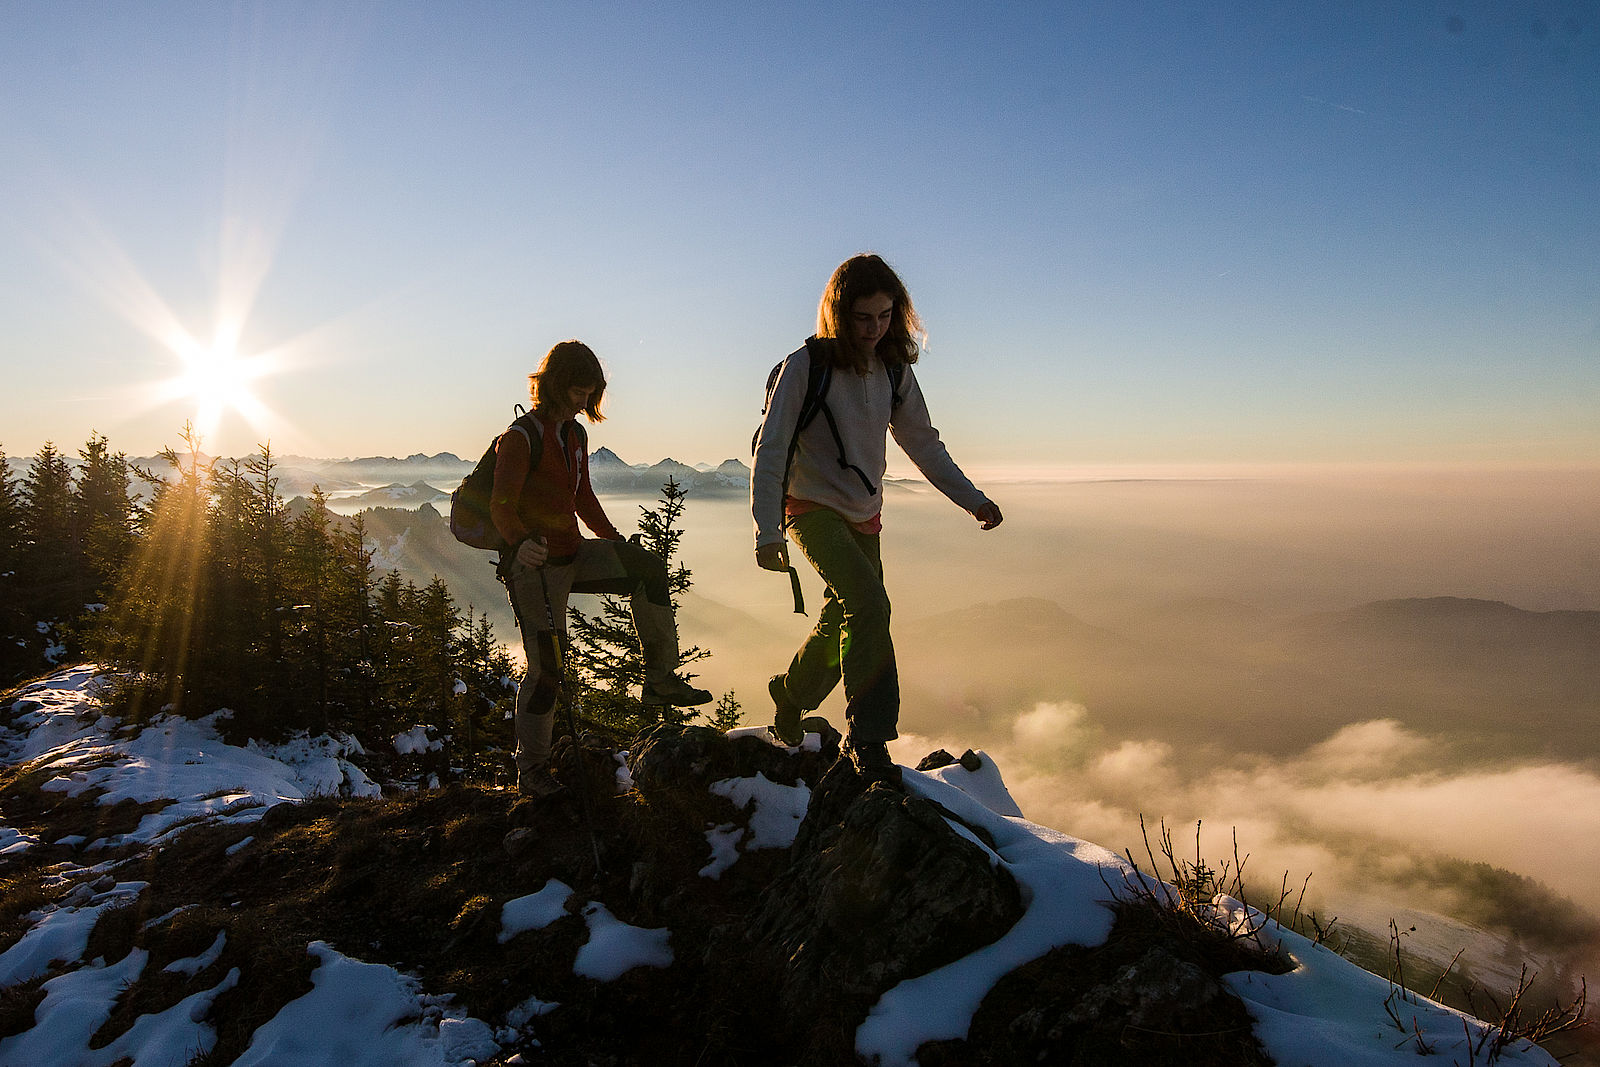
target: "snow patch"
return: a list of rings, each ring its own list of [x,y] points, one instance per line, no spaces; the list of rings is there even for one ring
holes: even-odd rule
[[[550,879],[539,892],[508,901],[501,908],[501,930],[498,936],[499,943],[505,944],[524,931],[543,929],[566,914],[566,904],[575,891],[557,879]]]
[[[787,786],[772,782],[759,772],[752,778],[734,778],[721,780],[708,787],[712,793],[727,798],[740,810],[754,806],[749,821],[750,837],[746,849],[786,848],[792,845],[809,803],[811,792],[805,785]]]
[[[418,725],[405,732],[395,735],[392,740],[394,749],[398,755],[412,755],[441,750],[443,746],[442,740],[428,738],[428,726]]]
[[[17,829],[8,827],[0,827],[0,856],[19,854],[40,843],[38,838]]]
[[[211,946],[202,955],[172,961],[163,968],[163,973],[175,973],[192,977],[211,966],[220,958],[226,944],[226,931],[219,931]]]
[[[53,965],[75,963],[81,960],[91,932],[104,910],[132,903],[148,884],[144,882],[124,882],[97,893],[85,884],[81,884],[64,898],[62,903],[26,915],[32,925],[22,938],[0,955],[0,988],[18,984],[47,974]]]
[[[307,952],[320,961],[312,975],[313,991],[290,1003],[255,1031],[250,1045],[234,1067],[265,1067],[272,1064],[294,1064],[298,1067],[387,1067],[401,1065],[462,1067],[498,1054],[499,1047],[488,1024],[448,1009],[449,998],[423,995],[418,981],[385,965],[364,963],[342,955],[321,940],[310,943]]]
[[[674,957],[669,943],[670,931],[666,929],[644,929],[627,924],[618,919],[601,903],[588,904],[583,913],[589,927],[590,938],[579,950],[573,968],[576,975],[604,982],[612,981],[636,966],[663,968],[671,965]]]
[[[738,845],[745,833],[744,829],[733,824],[725,824],[706,831],[705,835],[711,850],[711,861],[697,873],[701,876],[715,880],[719,880],[722,873],[729,869],[738,858],[739,854]]]

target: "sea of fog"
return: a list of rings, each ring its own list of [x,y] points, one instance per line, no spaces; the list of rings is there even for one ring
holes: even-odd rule
[[[989,533],[924,485],[900,484],[886,489],[884,555],[904,697],[896,757],[913,763],[932,748],[991,750],[1029,818],[1114,848],[1142,848],[1140,822],[1169,824],[1192,854],[1197,822],[1210,860],[1232,859],[1235,835],[1251,871],[1276,887],[1312,876],[1305,906],[1372,917],[1385,909],[1430,908],[1492,928],[1495,910],[1469,865],[1502,867],[1585,903],[1600,872],[1600,642],[1589,645],[1600,600],[1600,479],[1592,472],[1364,470],[996,482],[985,486],[1007,520]],[[681,552],[695,579],[682,618],[684,637],[715,652],[696,669],[713,692],[735,691],[750,721],[765,721],[765,679],[782,668],[814,620],[821,582],[800,560],[810,616],[794,616],[786,579],[754,568],[748,511],[742,501],[690,500]],[[1398,622],[1363,606],[1403,598],[1460,598],[1407,605]],[[614,499],[606,505],[625,531],[641,501]],[[842,726],[843,698],[837,692],[820,710]]]

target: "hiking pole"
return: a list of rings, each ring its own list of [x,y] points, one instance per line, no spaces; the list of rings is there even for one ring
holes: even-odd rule
[[[541,566],[539,572],[548,628],[546,632],[552,651],[559,694],[564,698],[568,725],[577,772],[580,803],[589,837],[598,875],[603,871],[588,786],[587,771],[576,725],[574,706],[577,702],[576,692],[568,683],[560,640],[555,622],[545,569]]]

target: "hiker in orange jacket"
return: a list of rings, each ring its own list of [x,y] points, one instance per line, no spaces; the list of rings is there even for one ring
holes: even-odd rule
[[[575,418],[581,413],[592,423],[604,420],[600,410],[607,382],[598,359],[588,345],[572,339],[553,346],[528,381],[539,448],[519,425],[501,435],[497,445],[490,516],[510,547],[501,559],[523,640],[528,669],[518,689],[514,724],[519,791],[544,796],[561,788],[548,767],[560,667],[553,639],[566,642],[566,604],[570,592],[627,594],[645,658],[644,703],[691,707],[709,702],[712,694],[689,684],[674,673],[679,661],[679,645],[664,562],[650,551],[623,538],[606,515],[590,484],[586,434]],[[597,538],[583,538],[578,527],[579,518]]]

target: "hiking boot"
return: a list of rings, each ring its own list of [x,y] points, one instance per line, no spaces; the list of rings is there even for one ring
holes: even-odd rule
[[[647,683],[643,686],[641,697],[644,704],[658,706],[691,707],[703,705],[710,702],[714,698],[709,691],[692,686],[677,675],[671,675],[666,681],[655,683]]]
[[[869,781],[879,781],[898,788],[902,784],[901,769],[892,760],[884,742],[860,742],[847,738],[844,749],[859,776]]]
[[[771,678],[769,682],[769,693],[775,705],[774,721],[770,729],[773,735],[786,745],[792,747],[798,746],[804,741],[805,732],[801,724],[802,710],[788,698],[783,674]]]
[[[564,785],[556,779],[549,769],[540,769],[521,773],[518,777],[518,793],[523,796],[537,799],[551,796],[564,790]]]

